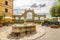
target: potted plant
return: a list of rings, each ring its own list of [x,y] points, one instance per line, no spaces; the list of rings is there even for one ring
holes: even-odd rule
[[[58,25],[54,24],[53,25],[52,23],[51,28],[58,28]]]
[[[4,26],[3,25],[3,15],[0,15],[0,27]]]

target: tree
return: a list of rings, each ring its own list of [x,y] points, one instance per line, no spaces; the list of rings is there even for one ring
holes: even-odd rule
[[[60,0],[58,0],[59,5],[60,4]]]
[[[3,18],[2,14],[1,16],[0,14],[0,20],[4,19]]]
[[[3,23],[3,15],[0,15],[0,23]]]
[[[60,6],[55,6],[51,8],[50,13],[52,17],[60,17]]]
[[[58,4],[54,6],[50,9],[50,13],[52,17],[60,17],[60,3],[58,3]],[[60,2],[60,0],[57,1]]]

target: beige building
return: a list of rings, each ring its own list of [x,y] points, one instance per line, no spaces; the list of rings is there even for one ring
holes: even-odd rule
[[[9,19],[12,18],[13,8],[13,0],[0,0],[0,15],[3,15],[5,19],[4,20],[7,21],[13,21]],[[5,17],[6,17],[7,18],[5,18]]]
[[[22,12],[22,15],[13,15],[13,19],[14,17],[13,21],[21,22],[20,21],[21,19],[25,21],[23,22],[26,22],[30,20],[32,22],[34,22],[34,19],[38,18],[38,20],[40,20],[41,17],[46,18],[46,17],[45,13],[44,15],[38,15],[33,11],[35,10],[32,10],[28,9],[30,10],[25,10],[23,14]],[[40,22],[41,21],[39,21],[39,22]]]

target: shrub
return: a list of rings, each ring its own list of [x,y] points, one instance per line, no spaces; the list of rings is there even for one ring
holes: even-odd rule
[[[56,4],[58,5],[54,5],[50,10],[50,13],[52,17],[60,17],[60,4]],[[60,2],[59,0],[57,1]]]
[[[0,20],[4,19],[3,18],[2,14],[1,16],[0,14]]]
[[[54,24],[53,24],[50,26],[58,26]]]

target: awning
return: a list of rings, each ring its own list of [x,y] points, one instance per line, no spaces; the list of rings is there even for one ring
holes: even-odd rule
[[[5,19],[14,19],[11,17],[7,16],[5,17],[3,18]]]

